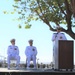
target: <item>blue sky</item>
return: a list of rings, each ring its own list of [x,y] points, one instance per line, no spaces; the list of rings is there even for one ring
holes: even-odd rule
[[[52,55],[53,51],[52,49],[53,45],[52,47],[52,42],[51,40],[53,32],[51,32],[46,24],[41,21],[32,21],[32,27],[29,29],[25,29],[23,26],[22,29],[19,29],[18,26],[19,23],[16,21],[11,20],[13,19],[18,15],[13,14],[15,15],[7,14],[8,15],[3,14],[3,11],[6,10],[11,10],[12,12],[12,5],[11,7],[12,2],[11,1],[7,2],[7,0],[2,0],[0,3],[0,10],[1,8],[0,15],[0,55],[7,56],[7,48],[10,44],[10,40],[13,38],[17,39],[16,40],[16,44],[19,48],[20,51],[21,61],[25,61],[26,59],[25,54],[24,54],[26,46],[29,45],[28,42],[29,39],[33,39],[34,41],[34,46],[36,46],[38,51],[37,59],[38,58],[39,58],[39,62],[44,62],[42,63],[48,62],[49,64],[52,60]],[[65,34],[68,40],[73,40],[69,35]]]

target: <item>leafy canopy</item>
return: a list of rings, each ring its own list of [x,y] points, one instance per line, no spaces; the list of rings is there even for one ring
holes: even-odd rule
[[[13,14],[16,12],[19,14],[19,18],[18,16],[17,20],[26,26],[24,27],[28,29],[31,27],[31,21],[35,20],[34,21],[40,20],[44,22],[44,24],[45,22],[48,27],[49,25],[50,30],[55,31],[57,30],[54,28],[54,25],[56,26],[60,26],[60,25],[62,26],[62,30],[68,34],[73,38],[75,39],[75,36],[73,31],[72,30],[72,26],[74,29],[75,25],[74,18],[72,2],[75,0],[14,0],[15,3],[12,5],[14,8],[13,12],[10,13]],[[65,29],[64,30],[63,25],[65,25],[67,29]],[[19,24],[19,28],[21,28],[21,26],[23,25]],[[4,11],[4,15],[5,14],[8,12]],[[53,22],[54,24],[52,24]]]

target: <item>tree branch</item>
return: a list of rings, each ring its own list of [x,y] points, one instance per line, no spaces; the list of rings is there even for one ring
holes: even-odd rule
[[[59,2],[57,0],[58,4],[58,5],[62,13],[66,16],[66,14],[62,8]]]
[[[73,31],[72,30],[71,26],[72,28],[71,21],[71,16],[72,14],[69,8],[69,4],[67,0],[65,0],[65,3],[64,1],[66,8],[66,14],[67,14],[66,18],[67,26],[69,31]]]
[[[39,0],[37,0],[38,5],[42,15],[42,18],[40,15],[36,9],[36,11],[40,18],[51,28],[51,25],[49,23],[49,21],[48,21],[43,13],[41,8],[39,4]]]
[[[75,38],[75,33],[71,30],[70,32],[69,29],[66,33],[72,37],[74,40]]]
[[[65,1],[65,3],[64,1],[66,8],[66,13],[69,14],[67,13],[71,14],[71,12],[68,1],[66,0]]]
[[[72,9],[73,15],[75,19],[75,0],[70,0]]]
[[[45,23],[51,28],[51,24],[50,26],[49,22],[45,21],[47,20],[41,17],[43,16],[40,16],[40,15],[36,9],[35,11],[41,20]]]

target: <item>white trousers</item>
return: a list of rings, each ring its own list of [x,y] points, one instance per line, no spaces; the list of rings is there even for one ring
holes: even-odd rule
[[[10,66],[10,60],[16,60],[17,61],[16,64],[18,67],[20,63],[20,56],[18,55],[13,56],[9,55],[8,54],[7,61],[8,66]]]
[[[30,61],[33,61],[34,67],[36,67],[36,56],[27,56],[27,67],[31,66],[30,65]]]
[[[54,69],[58,69],[58,63],[59,65],[58,60],[58,42],[56,43],[55,44],[53,48],[53,57]]]

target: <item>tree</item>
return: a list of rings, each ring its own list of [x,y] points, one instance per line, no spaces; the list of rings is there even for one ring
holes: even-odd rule
[[[72,10],[74,18],[75,16],[75,0],[71,0],[71,5],[73,10]]]
[[[75,24],[74,20],[75,16],[75,6],[74,8],[75,4],[75,0],[13,0],[15,1],[14,6],[13,4],[14,9],[19,10],[17,11],[19,15],[20,14],[19,18],[17,19],[23,21],[25,24],[26,25],[25,28],[30,28],[31,26],[30,22],[33,20],[35,20],[35,21],[40,19],[42,21],[48,26],[51,31],[56,31],[55,27],[53,26],[60,26],[62,27],[62,31],[66,33],[72,37],[74,40],[75,38],[75,34],[73,30],[75,27],[74,23]],[[63,27],[65,24],[66,28],[66,29]],[[21,28],[21,25],[18,26]]]

